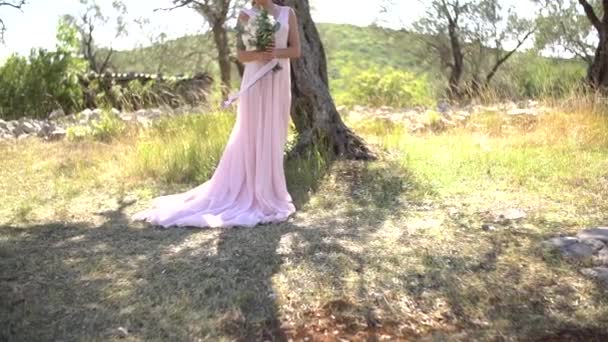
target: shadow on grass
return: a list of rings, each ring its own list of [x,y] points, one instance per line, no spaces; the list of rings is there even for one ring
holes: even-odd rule
[[[508,249],[517,244],[513,233],[506,231],[485,235],[482,239],[488,243],[480,244],[478,256],[467,256],[457,251],[453,254],[431,252],[421,257],[424,270],[419,273],[408,274],[405,283],[416,285],[407,287],[407,292],[418,302],[426,302],[427,307],[433,307],[434,300],[445,300],[449,308],[447,319],[453,321],[461,333],[454,335],[437,332],[430,335],[437,340],[453,339],[458,340],[514,340],[537,341],[608,341],[608,320],[589,321],[579,318],[581,307],[577,302],[580,292],[576,285],[555,279],[551,274],[552,268],[564,266],[554,259],[552,265],[546,264],[548,270],[538,270],[538,265],[521,264],[525,254],[544,264],[541,253],[537,247],[519,249],[515,256],[506,254]],[[608,302],[605,292],[598,284],[589,295],[599,307]],[[550,236],[546,234],[524,233],[518,237],[532,241],[531,246],[536,246]],[[604,318],[608,310],[604,309],[599,315]]]
[[[313,225],[300,225],[294,220],[275,225],[265,225],[250,229],[152,229],[130,222],[126,209],[132,204],[119,199],[115,209],[97,213],[105,220],[103,224],[53,222],[33,225],[0,225],[0,340],[104,340],[122,338],[149,340],[214,340],[225,338],[240,340],[286,340],[288,336],[311,336],[311,332],[282,324],[272,279],[280,270],[287,256],[278,252],[282,241],[289,234],[306,246],[296,252],[295,261],[310,262],[318,274],[330,274],[336,285],[341,287],[341,278],[351,270],[361,275],[365,272],[365,251],[355,252],[346,249],[337,241],[342,238],[365,242],[379,228],[378,219],[340,227],[329,221]],[[404,187],[393,187],[399,180],[393,176],[381,177],[383,172],[390,172],[379,168],[371,172],[363,161],[351,171],[352,178],[363,180],[355,185],[357,189],[372,196],[368,198],[353,198],[359,205],[376,206],[375,191],[382,191],[381,205],[390,204],[383,216],[397,206]],[[299,185],[301,190],[294,199],[301,205],[306,204],[330,168],[330,164],[321,159],[316,162],[316,176]],[[365,314],[370,322],[376,322],[370,306],[355,309]],[[367,290],[361,277],[358,282],[362,293]],[[336,301],[327,306],[336,309]],[[301,168],[299,172],[311,171]]]
[[[254,340],[321,339],[326,331],[340,330],[336,338],[376,340],[382,334],[397,338],[417,338],[416,332],[389,328],[399,317],[378,317],[374,300],[350,301],[338,294],[348,291],[344,279],[350,279],[358,298],[383,298],[373,291],[383,284],[370,282],[366,275],[395,272],[384,268],[389,260],[376,260],[372,250],[347,248],[346,240],[364,246],[373,242],[383,223],[395,211],[408,212],[401,201],[417,202],[425,191],[424,187],[388,164],[347,163],[323,164],[345,183],[345,196],[358,212],[348,211],[344,221],[330,218],[309,224],[296,219],[281,224],[260,226],[253,229],[153,229],[131,224],[125,211],[131,203],[119,200],[115,209],[99,213],[106,221],[102,224],[52,222],[47,224],[23,226],[11,225],[0,226],[0,340],[12,341],[61,340],[111,340],[123,337],[134,340]],[[526,279],[522,269],[511,267],[506,278],[496,273],[505,250],[504,246],[513,236],[495,236],[479,258],[431,252],[422,257],[423,270],[415,272],[405,267],[399,275],[405,285],[401,291],[419,303],[438,298],[445,298],[453,315],[457,316],[459,329],[470,332],[470,338],[506,339],[509,333],[523,327],[520,337],[525,340],[560,341],[572,336],[583,336],[587,342],[605,336],[593,326],[574,325],[555,315],[539,290],[548,284],[535,282],[520,286]],[[307,265],[339,296],[318,308],[302,312],[309,326],[287,326],[273,282],[287,262]],[[328,173],[320,168],[318,175],[299,185],[302,190],[294,199],[301,205],[305,205]],[[478,310],[502,327],[492,329],[469,312],[480,291],[490,292]],[[560,313],[575,314],[573,303],[565,303]],[[577,294],[572,284],[560,284],[566,293]],[[306,288],[290,288],[295,298]],[[529,235],[527,239],[542,240],[545,236]],[[290,240],[291,251],[285,252],[285,240]],[[454,337],[437,333],[438,340]]]
[[[145,340],[184,340],[230,336],[245,340],[280,337],[270,278],[279,269],[280,261],[275,252],[283,226],[267,226],[254,230],[139,229],[130,227],[124,203],[116,210],[99,213],[107,219],[101,226],[91,226],[85,223],[66,224],[59,222],[23,227],[1,225],[0,255],[0,341],[69,340],[105,340],[129,336]]]

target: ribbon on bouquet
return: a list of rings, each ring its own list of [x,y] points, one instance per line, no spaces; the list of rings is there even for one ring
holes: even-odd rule
[[[273,70],[278,64],[279,60],[275,58],[266,64],[256,72],[246,84],[242,84],[240,89],[238,93],[231,95],[223,104],[223,108],[227,108],[233,103],[246,91],[250,88],[263,77],[269,72]]]

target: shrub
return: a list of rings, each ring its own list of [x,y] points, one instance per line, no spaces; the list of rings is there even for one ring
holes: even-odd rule
[[[60,107],[66,112],[73,112],[82,109],[83,101],[83,94],[79,82],[78,76],[86,70],[86,62],[80,58],[76,57],[76,52],[78,43],[74,29],[60,22],[57,36],[59,43],[56,51],[49,51],[42,49],[32,50],[28,58],[16,55],[12,55],[0,68],[0,118],[9,119],[16,119],[25,116],[44,118],[52,111]]]
[[[91,126],[77,126],[69,127],[66,131],[66,136],[69,141],[78,141],[88,139],[90,139],[107,142],[123,133],[126,128],[126,124],[116,115],[108,111],[103,111],[99,120],[95,120],[91,122]]]
[[[349,105],[359,104],[377,107],[382,106],[402,107],[421,106],[432,105],[432,92],[428,81],[425,75],[418,76],[412,73],[407,71],[388,68],[373,68],[361,72],[352,78],[344,96],[340,99],[342,104]]]
[[[548,97],[557,98],[562,97],[568,94],[573,90],[582,85],[585,75],[585,69],[583,65],[577,61],[554,60],[525,55],[518,60],[517,68],[514,68],[514,77],[521,96],[531,98]]]
[[[55,109],[60,108],[67,112],[81,110],[83,98],[77,75],[84,70],[79,60],[63,52],[49,52],[43,49],[33,50],[28,58],[12,55],[0,69],[0,118],[15,119],[25,116],[43,118]]]

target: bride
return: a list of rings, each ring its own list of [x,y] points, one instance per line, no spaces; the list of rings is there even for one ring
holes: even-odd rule
[[[253,0],[252,8],[242,9],[238,19],[241,24],[254,19],[263,8],[280,23],[279,31],[275,33],[275,45],[264,51],[244,51],[242,42],[237,45],[238,58],[245,66],[239,97],[236,121],[216,170],[209,180],[186,192],[156,197],[149,208],[131,215],[133,220],[142,220],[165,227],[178,226],[213,227],[254,226],[258,224],[283,222],[297,210],[287,189],[283,163],[284,151],[289,126],[291,102],[291,88],[290,59],[300,57],[300,43],[296,14],[290,7],[277,5],[271,0]],[[273,70],[277,64],[282,67],[278,70]]]

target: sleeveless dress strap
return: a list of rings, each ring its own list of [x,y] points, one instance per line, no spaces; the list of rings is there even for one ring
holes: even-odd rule
[[[281,8],[281,12],[279,16],[279,20],[280,22],[282,17],[284,19],[285,15],[287,15],[287,22],[289,19],[289,11],[290,7],[288,6],[282,6]]]
[[[243,8],[242,11],[243,12],[249,16],[250,17],[252,17],[258,14],[259,13],[253,10],[254,9],[247,8]]]

